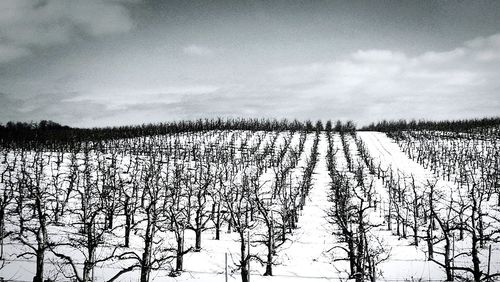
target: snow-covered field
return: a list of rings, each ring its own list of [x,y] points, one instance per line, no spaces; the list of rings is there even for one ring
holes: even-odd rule
[[[96,149],[77,153],[39,152],[3,152],[1,194],[5,220],[5,235],[2,252],[4,264],[0,271],[0,277],[9,281],[33,281],[36,269],[36,256],[28,254],[44,248],[44,278],[56,281],[73,281],[75,277],[68,256],[75,267],[78,279],[83,279],[84,260],[92,262],[93,268],[87,281],[108,281],[123,268],[134,267],[115,281],[140,281],[141,267],[147,264],[143,255],[146,249],[148,236],[152,239],[148,260],[152,261],[149,281],[225,281],[226,271],[228,281],[241,281],[240,268],[243,259],[249,261],[250,281],[344,281],[351,278],[345,240],[340,235],[339,226],[331,215],[337,204],[332,196],[335,190],[328,166],[328,147],[334,148],[335,171],[345,176],[354,192],[370,187],[369,203],[363,220],[370,228],[367,232],[365,248],[367,254],[380,243],[382,260],[376,263],[374,277],[379,281],[445,281],[447,272],[437,263],[443,263],[444,241],[439,226],[429,226],[432,214],[454,223],[459,216],[465,223],[469,214],[468,208],[459,211],[459,201],[452,202],[453,208],[448,211],[446,197],[462,197],[464,205],[468,203],[455,182],[441,179],[436,172],[409,158],[392,139],[380,132],[359,132],[345,135],[346,151],[340,133],[329,133],[272,132],[220,131],[199,133],[111,143],[98,154]],[[480,269],[485,273],[500,273],[500,247],[495,241],[500,224],[496,220],[495,195],[481,206],[490,217],[484,219],[484,228],[490,235],[479,248]],[[470,231],[460,241],[457,230],[452,230],[454,254],[453,266],[473,267],[470,257]],[[198,224],[201,231],[201,250],[183,253],[183,267],[174,278],[171,274],[177,267],[179,252],[178,236],[184,237],[183,250],[196,248],[195,230]],[[395,204],[394,195],[397,184],[407,188],[402,196],[407,199]],[[436,206],[433,212],[429,207],[429,183],[434,183]],[[374,167],[369,168],[359,150],[363,143]],[[131,217],[129,247],[123,246],[127,223]],[[46,238],[41,239],[40,222],[42,217],[47,229]],[[268,241],[274,249],[271,262],[267,261]],[[429,237],[434,248],[434,261],[429,260]],[[263,276],[267,263],[272,265],[272,276]],[[95,245],[94,252],[90,254],[87,249],[89,241]],[[466,271],[455,270],[456,275],[471,277]],[[20,221],[24,221],[25,234],[20,236]],[[145,144],[140,150],[130,153],[136,144]],[[307,177],[307,167],[313,168],[309,184]],[[81,231],[85,223],[96,230]],[[493,249],[488,271],[488,249]],[[262,201],[263,211],[259,212],[256,202]],[[354,223],[349,223],[354,233],[359,231]],[[272,222],[271,229],[265,225],[266,218]],[[317,161],[311,165],[311,160],[317,152]],[[365,186],[359,184],[359,170]],[[353,200],[350,205],[355,208],[359,200]],[[221,223],[216,231],[218,215]],[[94,236],[95,241],[90,241],[88,236]],[[388,217],[392,222],[388,230]],[[113,227],[108,226],[111,217]]]

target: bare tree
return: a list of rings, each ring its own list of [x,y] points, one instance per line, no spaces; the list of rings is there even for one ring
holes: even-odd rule
[[[0,189],[1,193],[0,198],[0,260],[4,259],[4,239],[9,236],[10,232],[7,232],[6,229],[5,222],[8,211],[7,209],[14,199],[15,188],[17,179],[15,171],[17,160],[15,153],[14,154],[13,160],[8,160],[10,154],[6,151],[3,152],[3,157],[0,174]]]
[[[247,246],[250,240],[249,235],[250,230],[255,227],[255,223],[248,220],[249,207],[252,205],[250,196],[251,194],[249,176],[248,172],[242,171],[241,174],[241,183],[235,183],[236,178],[235,175],[231,177],[231,182],[228,188],[222,196],[229,216],[234,228],[238,234],[240,246],[239,261],[237,265],[241,272],[241,276],[242,282],[249,282],[249,264],[252,257]]]
[[[53,241],[50,245],[50,250],[56,257],[62,260],[63,265],[69,266],[71,270],[71,274],[64,273],[64,276],[73,278],[80,282],[84,282],[93,281],[94,267],[98,264],[113,259],[116,248],[104,248],[105,237],[108,230],[105,219],[105,206],[104,204],[102,186],[100,182],[100,175],[93,160],[93,156],[98,164],[102,161],[99,156],[94,156],[88,145],[84,149],[83,156],[82,170],[78,169],[75,184],[75,199],[70,210],[75,221],[70,224],[74,233],[68,233],[66,240]],[[79,270],[78,267],[81,256],[71,255],[62,251],[62,248],[69,248],[79,252],[83,259],[83,269]],[[99,249],[103,250],[98,257],[97,254]]]
[[[213,188],[217,179],[217,173],[218,166],[212,165],[208,155],[199,157],[204,158],[203,163],[199,162],[196,163],[194,169],[194,182],[187,187],[188,191],[188,196],[193,206],[193,211],[194,215],[188,214],[187,228],[193,230],[195,233],[195,244],[194,251],[198,253],[201,249],[201,244],[202,232],[208,229],[207,223],[211,220],[212,213],[208,208],[208,202],[210,198],[209,196],[213,193]]]
[[[48,226],[50,223],[50,207],[46,207],[52,199],[48,184],[46,180],[45,170],[48,165],[46,160],[42,152],[38,151],[34,153],[32,162],[28,165],[29,169],[26,175],[28,189],[30,192],[27,196],[26,203],[30,208],[32,212],[27,212],[24,218],[26,223],[24,227],[25,232],[19,234],[16,239],[29,249],[27,251],[20,254],[17,257],[30,257],[35,256],[36,260],[36,268],[35,275],[33,279],[34,282],[42,282],[44,277],[44,263],[46,251],[49,249]],[[29,162],[25,158],[22,162]]]

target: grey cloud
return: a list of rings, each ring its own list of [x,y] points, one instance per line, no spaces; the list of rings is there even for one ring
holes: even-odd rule
[[[5,44],[0,44],[0,63],[7,62],[14,60],[18,58],[23,57],[31,53],[27,48],[13,46]]]
[[[156,122],[177,119],[188,119],[218,117],[258,117],[281,118],[311,118],[310,113],[314,108],[314,103],[305,98],[296,96],[292,93],[285,93],[279,92],[275,93],[257,92],[250,91],[243,93],[239,92],[235,93],[228,89],[220,89],[214,92],[203,94],[184,95],[175,101],[171,102],[152,102],[145,100],[144,101],[126,105],[120,108],[111,109],[104,103],[98,105],[107,113],[100,117],[97,117],[91,121],[85,120],[75,125],[96,126],[105,126],[111,124],[117,125],[134,124],[139,124],[145,122]],[[75,102],[71,105],[78,106],[81,101]],[[88,103],[91,101],[84,101]]]
[[[63,98],[76,95],[76,93],[43,93],[43,95],[34,95],[23,98],[15,98],[10,95],[4,93],[0,93],[0,120],[5,121],[11,120],[16,121],[36,121],[45,119],[73,125],[80,125],[91,122],[95,119],[102,119],[109,115],[116,114],[112,111],[108,111],[104,105],[98,104],[91,101],[81,101],[77,103],[71,102],[65,102]]]
[[[113,1],[98,0],[78,1],[54,0],[1,0],[0,5],[0,57],[0,62],[10,61],[30,54],[29,49],[50,46],[69,42],[79,38],[83,35],[88,36],[101,36],[130,31],[133,26],[133,22],[127,10],[120,4]]]
[[[186,96],[197,95],[205,95],[217,91],[217,87],[209,85],[194,85],[192,86],[174,86],[150,88],[145,87],[141,89],[119,89],[109,89],[105,96],[100,93],[92,93],[85,95],[77,95],[64,99],[65,102],[72,102],[89,101],[105,105],[109,109],[123,109],[132,105],[144,103],[143,102],[161,104],[172,103],[181,99]]]
[[[23,102],[20,100],[13,98],[9,97],[9,95],[0,92],[0,119],[3,120],[18,120],[19,118],[19,114],[17,110],[18,109],[22,106]]]

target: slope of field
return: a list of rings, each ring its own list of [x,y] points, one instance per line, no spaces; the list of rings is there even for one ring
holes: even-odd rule
[[[326,210],[331,203],[328,202],[328,192],[330,188],[330,181],[326,165],[326,154],[327,144],[325,136],[322,133],[318,146],[319,159],[314,171],[311,192],[299,221],[299,227],[294,233],[289,242],[282,246],[282,250],[279,255],[280,265],[277,266],[276,271],[277,276],[283,277],[287,281],[303,281],[305,278],[308,281],[329,281],[338,279],[339,275],[331,262],[331,255],[329,251],[334,244],[332,237],[333,228],[328,222],[326,218]]]
[[[445,180],[432,172],[430,168],[425,168],[420,164],[410,159],[400,148],[398,144],[381,132],[358,132],[357,134],[364,142],[371,155],[382,171],[392,171],[400,177],[400,181],[405,186],[414,181],[417,192],[422,199],[427,199],[429,192],[429,185],[433,184],[435,189],[441,197],[441,213],[445,219],[450,210],[457,211],[460,218],[469,216],[467,210],[468,206],[465,200],[462,206],[457,202],[450,203],[451,199],[464,199],[467,192],[460,188],[457,182]],[[399,277],[410,277],[441,281],[446,279],[443,268],[439,267],[436,263],[427,260],[427,248],[424,239],[418,247],[412,246],[410,234],[407,239],[400,239],[406,246],[393,249],[391,257],[387,262],[383,263],[384,277],[388,279]],[[453,265],[468,267],[472,264],[470,256],[471,248],[470,236],[464,235],[463,239],[459,240],[459,233],[458,229],[452,234],[453,253],[458,255],[453,261]],[[497,273],[500,269],[500,250],[498,244],[493,242],[491,246],[492,254],[488,259],[488,248],[479,248],[479,259],[480,267],[484,272]],[[485,200],[484,206],[485,214],[493,217],[492,226],[493,232],[498,229],[498,222],[495,223],[495,215],[499,211]],[[442,261],[441,255],[444,251],[443,239],[435,243],[435,259]],[[419,226],[420,236],[425,239],[425,226]],[[382,201],[382,206],[387,206],[388,201],[386,196]],[[469,273],[462,273],[467,279],[471,279]],[[386,194],[388,189],[380,186]],[[483,232],[486,232],[486,222]],[[487,260],[491,260],[489,267]]]
[[[412,246],[409,239],[401,239],[394,235],[392,231],[388,231],[385,227],[380,230],[382,236],[386,237],[386,242],[391,247],[390,257],[387,261],[382,263],[381,267],[383,274],[383,279],[390,281],[399,281],[403,279],[422,279],[425,281],[442,281],[444,278],[442,269],[434,263],[427,260],[425,252],[425,246],[416,247]],[[409,159],[399,148],[394,142],[383,133],[377,132],[358,132],[357,135],[363,140],[375,162],[380,164],[383,170],[391,168],[408,176],[413,174],[419,183],[423,183],[428,179],[433,178],[432,173],[426,171],[423,167]],[[376,178],[374,180],[377,192],[381,195],[380,204],[385,215],[387,213],[388,205],[388,193],[381,180]]]
[[[339,238],[338,231],[327,215],[333,204],[329,199],[332,186],[327,164],[327,151],[329,145],[326,132],[319,134],[319,142],[317,148],[318,159],[312,175],[311,188],[303,208],[299,213],[297,228],[290,231],[285,242],[277,248],[274,260],[273,276],[263,276],[265,266],[254,259],[250,263],[250,281],[344,281],[348,279],[348,263],[345,259],[346,254],[338,247],[345,243]],[[367,182],[372,183],[374,189],[375,207],[369,209],[368,220],[374,227],[370,232],[371,238],[378,238],[388,250],[389,258],[378,265],[378,281],[443,281],[446,277],[442,268],[428,259],[427,248],[423,239],[417,247],[413,244],[410,230],[405,238],[387,228],[387,216],[389,212],[389,193],[387,189],[387,173],[381,177],[361,166],[365,173]],[[226,257],[227,259],[228,281],[241,281],[239,269],[235,266],[239,263],[239,236],[231,227],[223,224],[220,240],[215,240],[215,228],[211,226],[202,232],[203,242],[200,252],[189,252],[184,257],[184,270],[180,276],[170,277],[174,262],[168,262],[159,270],[152,271],[150,281],[225,281]],[[436,176],[428,169],[408,158],[395,142],[382,133],[376,132],[358,132],[357,137],[362,140],[378,169],[386,173],[391,170],[400,177],[398,181],[407,183],[413,179],[423,194],[423,190],[428,183],[436,180]],[[273,162],[280,162],[298,152],[299,134],[277,133],[264,134],[244,133],[238,132],[236,140],[231,141],[231,148],[255,146],[255,152],[265,151],[267,146],[272,146],[273,153],[260,153],[266,163],[261,174],[257,174],[265,192],[273,189],[276,173],[273,169]],[[4,253],[8,255],[5,265],[0,270],[0,276],[9,281],[33,281],[35,260],[18,256],[23,246],[14,240],[5,240]],[[299,185],[304,169],[311,157],[310,153],[316,134],[308,133],[303,144],[303,149],[288,173],[290,187]],[[340,135],[332,132],[333,147],[336,151],[336,169],[340,172],[345,173],[351,183],[355,183],[354,173],[348,169],[347,158]],[[130,261],[111,261],[95,266],[95,281],[105,281],[118,271],[128,266]],[[248,230],[250,253],[261,258],[265,256],[265,247],[257,242],[264,230],[258,227]],[[56,277],[56,281],[71,281],[63,275],[55,274],[61,271],[55,257],[48,255],[46,261],[46,276]],[[346,135],[344,140],[349,146],[348,154],[354,164],[362,164],[363,160],[359,153],[355,135]],[[230,140],[232,134],[223,134],[195,136],[187,146],[194,150],[193,144],[204,138],[213,143],[218,139]],[[492,257],[491,272],[500,270],[500,252],[493,246],[494,253]],[[131,249],[139,254],[142,241],[140,235],[134,234],[131,238]],[[138,281],[139,273],[138,268],[115,281]],[[185,229],[185,242],[186,248],[193,246],[195,241],[194,231]],[[452,182],[440,180],[436,185],[436,189],[447,191],[457,186]],[[172,233],[164,232],[161,239],[174,241]],[[465,240],[461,243],[457,241],[457,248],[466,249]],[[121,238],[118,234],[112,242],[117,243]],[[419,226],[418,232],[424,234],[423,226]],[[486,254],[483,249],[482,260],[486,259]],[[283,156],[279,156],[279,150],[283,148]],[[456,263],[467,263],[465,258]],[[441,247],[440,243],[436,243],[437,249]],[[51,232],[59,230],[52,227]],[[126,163],[126,159],[119,161]]]

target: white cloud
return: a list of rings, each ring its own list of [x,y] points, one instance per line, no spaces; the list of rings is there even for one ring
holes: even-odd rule
[[[90,0],[84,1],[62,0],[41,0],[37,1],[29,0],[1,0],[0,5],[0,37],[2,44],[10,46],[11,51],[0,53],[0,62],[14,59],[30,53],[28,50],[34,47],[46,47],[69,42],[83,34],[90,36],[100,36],[129,31],[133,26],[133,22],[126,9],[119,3],[107,0]]]
[[[273,80],[283,88],[314,99],[319,104],[331,103],[332,109],[339,108],[359,109],[364,114],[382,110],[400,117],[419,117],[436,114],[432,111],[449,107],[446,112],[469,110],[479,103],[494,105],[499,103],[500,94],[493,94],[500,89],[500,33],[486,38],[476,38],[452,50],[440,52],[431,51],[415,56],[389,50],[360,50],[352,53],[339,61],[287,67],[273,70],[269,73]],[[492,101],[492,95],[497,98]]]
[[[477,60],[483,62],[493,61],[496,60],[500,60],[500,33],[486,38],[482,37],[477,38],[467,42],[465,44],[469,49],[474,51],[473,57]]]
[[[415,63],[420,63],[439,64],[452,62],[458,60],[462,58],[466,55],[466,49],[462,47],[449,51],[443,52],[435,52],[433,51],[427,52],[416,58],[415,59]]]
[[[101,89],[85,95],[81,95],[63,100],[65,102],[82,102],[87,101],[105,105],[107,109],[125,109],[129,106],[147,103],[152,104],[166,104],[178,102],[191,95],[200,95],[213,93],[220,89],[219,87],[208,85],[194,85],[192,86],[170,86],[147,89],[123,89],[119,88],[109,89]]]
[[[213,55],[214,52],[210,48],[193,44],[190,45],[183,48],[183,53],[188,55],[199,56],[209,56]]]
[[[359,50],[351,55],[351,58],[356,61],[362,62],[385,63],[390,63],[397,62],[395,63],[406,61],[407,59],[406,55],[400,52],[395,52],[388,50]]]

